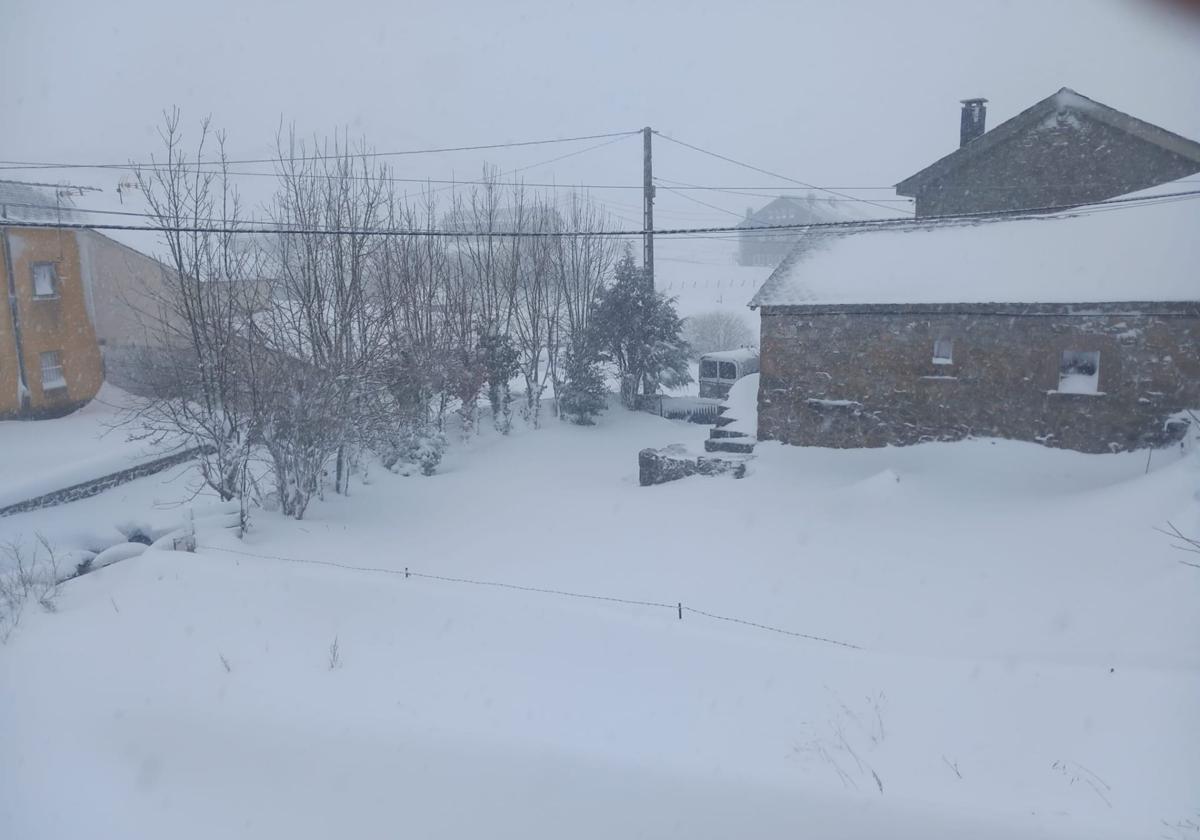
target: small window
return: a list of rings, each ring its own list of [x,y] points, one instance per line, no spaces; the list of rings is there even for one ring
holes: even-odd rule
[[[934,342],[932,363],[936,365],[949,365],[953,364],[953,340],[946,338],[939,338]]]
[[[1098,393],[1099,351],[1063,351],[1060,363],[1060,375],[1058,391],[1062,393]]]
[[[737,368],[735,363],[723,361],[719,363],[719,378],[723,380],[737,380]]]
[[[54,263],[48,262],[32,263],[32,270],[34,290],[34,296],[38,298],[56,297],[58,293],[58,280]]]
[[[718,374],[718,369],[717,362],[712,360],[702,360],[700,366],[700,376],[703,378],[712,379],[716,379]]]
[[[67,384],[64,375],[60,354],[57,350],[40,353],[41,381],[43,391],[59,388],[65,388]]]

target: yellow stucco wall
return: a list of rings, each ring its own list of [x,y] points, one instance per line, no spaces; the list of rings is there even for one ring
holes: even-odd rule
[[[10,307],[7,303],[10,282],[15,286],[21,346],[29,395],[28,414],[36,415],[62,413],[87,402],[95,396],[103,381],[103,362],[93,326],[89,317],[81,274],[80,252],[76,234],[72,231],[6,227],[0,240],[0,285],[3,289],[4,310],[0,317],[0,416],[15,416],[21,412],[16,341]],[[60,355],[66,388],[43,388],[39,354],[56,350]],[[39,262],[53,262],[57,276],[56,295],[40,299],[34,295],[33,265]]]

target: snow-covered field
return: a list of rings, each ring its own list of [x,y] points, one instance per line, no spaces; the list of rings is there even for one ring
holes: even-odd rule
[[[757,334],[759,316],[747,308],[751,298],[774,269],[769,266],[743,266],[736,263],[736,242],[726,240],[684,239],[665,238],[656,244],[655,280],[657,290],[675,299],[677,310],[682,318],[717,310],[739,313]]]
[[[638,837],[1194,837],[1200,817],[1200,574],[1156,527],[1200,530],[1198,456],[1156,452],[1146,474],[1146,454],[1095,456],[989,439],[884,450],[838,451],[761,445],[746,480],[693,478],[647,489],[636,486],[638,448],[701,440],[708,429],[612,408],[594,429],[557,424],[452,447],[438,476],[405,478],[375,469],[349,498],[327,497],[300,523],[259,511],[244,543],[225,532],[202,532],[197,555],[152,551],[65,584],[55,614],[31,609],[0,651],[0,836],[17,838]],[[0,542],[39,531],[66,549],[108,523],[170,515],[189,494],[189,476],[166,472],[61,508],[0,519]],[[402,575],[402,570],[662,603],[642,606]],[[858,645],[851,648],[704,617],[694,609]]]

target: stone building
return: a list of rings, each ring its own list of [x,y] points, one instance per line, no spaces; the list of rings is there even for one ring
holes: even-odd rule
[[[1087,206],[1052,215],[1003,216],[969,220],[913,221],[810,237],[773,273],[750,304],[761,311],[759,437],[798,445],[871,447],[986,436],[1023,440],[1088,452],[1109,452],[1166,444],[1184,434],[1186,410],[1200,407],[1200,197],[1155,199],[1154,193],[1186,191],[1188,184],[1166,184],[1123,205]]]
[[[781,225],[801,225],[860,220],[868,217],[864,212],[862,203],[826,195],[819,196],[811,191],[803,196],[783,195],[758,210],[747,209],[741,228]],[[737,262],[744,266],[776,266],[787,256],[802,234],[800,230],[767,231],[745,229],[739,232]]]
[[[926,216],[1083,205],[1172,181],[1200,172],[1200,144],[1064,88],[986,132],[986,99],[963,100],[958,148],[895,186],[898,194],[914,198],[917,217]]]

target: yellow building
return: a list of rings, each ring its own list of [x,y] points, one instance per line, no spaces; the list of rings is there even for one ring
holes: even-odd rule
[[[104,365],[89,309],[81,264],[79,235],[87,232],[21,227],[19,223],[0,226],[0,262],[8,305],[0,307],[0,418],[58,416],[81,406],[96,395],[104,379]]]

